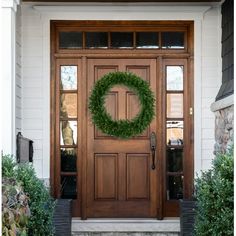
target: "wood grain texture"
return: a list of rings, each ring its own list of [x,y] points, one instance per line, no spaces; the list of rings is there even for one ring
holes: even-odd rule
[[[51,146],[50,173],[52,193],[56,198],[60,198],[60,165],[59,100],[60,88],[59,90],[60,65],[78,65],[78,88],[77,92],[78,102],[78,144],[70,147],[78,147],[77,174],[77,199],[72,202],[74,216],[81,216],[83,220],[89,217],[156,217],[161,220],[164,216],[179,216],[178,201],[166,201],[166,158],[165,154],[166,148],[166,120],[165,65],[182,65],[186,68],[184,76],[184,110],[185,130],[184,137],[186,141],[184,155],[184,190],[186,199],[191,197],[193,181],[193,116],[188,115],[189,107],[193,107],[193,23],[188,21],[179,22],[157,21],[138,22],[112,21],[52,21],[51,26],[51,111],[50,134]],[[132,72],[149,82],[156,99],[156,116],[148,128],[143,134],[128,140],[121,140],[114,137],[110,137],[97,130],[92,123],[87,102],[94,84],[101,76],[112,71],[127,71]],[[115,31],[118,27],[121,31],[136,30],[152,31],[160,29],[171,30],[183,30],[187,32],[185,41],[186,49],[182,50],[136,50],[132,49],[122,50],[90,50],[86,49],[78,50],[59,50],[58,43],[58,32],[63,29],[70,30],[79,26],[84,23],[82,28],[86,30],[98,30],[107,29]],[[140,109],[138,98],[133,92],[122,86],[115,86],[107,97],[106,104],[107,111],[116,119],[129,119],[135,116]],[[153,130],[157,135],[156,170],[151,170],[151,165],[149,135]],[[76,173],[68,173],[73,175]]]

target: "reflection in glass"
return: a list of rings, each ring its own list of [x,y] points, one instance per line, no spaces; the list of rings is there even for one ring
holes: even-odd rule
[[[106,32],[86,32],[86,48],[107,48],[108,46],[108,33]]]
[[[77,121],[60,121],[60,144],[63,145],[75,145],[77,142]]]
[[[183,149],[170,148],[172,149],[167,149],[167,154],[166,152],[167,160],[167,171],[170,172],[178,172],[183,171]]]
[[[78,48],[82,48],[82,32],[59,32],[59,48],[63,49]]]
[[[77,66],[61,66],[61,72],[60,89],[63,90],[76,90],[77,88]]]
[[[183,116],[183,94],[167,94],[167,117],[170,118],[182,118]]]
[[[184,32],[162,32],[161,35],[162,44],[162,48],[167,49],[183,49],[184,47]]]
[[[183,145],[183,121],[167,121],[167,144],[170,145]]]
[[[168,176],[167,179],[167,200],[182,199],[183,197],[183,176]]]
[[[75,172],[76,170],[76,162],[77,156],[76,149],[72,148],[61,148],[61,171],[64,172]]]
[[[114,48],[132,48],[133,46],[133,33],[131,32],[111,32],[111,47]]]
[[[183,90],[183,66],[166,66],[166,78],[167,90]]]
[[[158,41],[158,33],[156,32],[137,32],[136,35],[136,47],[139,48],[159,48]]]
[[[60,114],[61,118],[76,118],[77,116],[77,94],[73,93],[63,93],[62,95],[61,93],[60,102],[61,102],[60,107]]]
[[[61,176],[61,198],[66,199],[76,199],[77,197],[76,181],[76,177],[74,176]]]

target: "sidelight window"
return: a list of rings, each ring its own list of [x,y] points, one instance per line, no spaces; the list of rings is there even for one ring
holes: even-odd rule
[[[60,110],[60,164],[60,181],[61,185],[60,192],[61,198],[66,198],[77,199],[77,177],[76,179],[77,171],[76,165],[77,159],[78,144],[77,140],[78,118],[78,106],[77,101],[78,97],[77,78],[77,66],[73,65],[61,65],[60,68],[60,86],[59,84],[60,96],[59,104]]]
[[[184,113],[183,102],[184,92],[183,87],[184,67],[180,65],[180,66],[167,65],[165,68],[166,82],[166,192],[166,196],[167,200],[175,200],[183,198],[183,177],[184,179],[183,170],[184,144]]]

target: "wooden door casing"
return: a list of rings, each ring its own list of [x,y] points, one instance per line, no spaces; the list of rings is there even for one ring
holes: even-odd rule
[[[92,123],[88,123],[88,132],[87,143],[88,147],[87,162],[87,217],[156,217],[158,205],[157,181],[158,181],[157,169],[151,170],[150,144],[149,137],[151,131],[156,131],[156,125],[157,119],[155,117],[151,124],[140,136],[125,140],[115,138],[105,135],[96,129]],[[156,59],[88,59],[88,92],[92,89],[95,81],[102,77],[105,73],[117,71],[127,71],[132,72],[149,82],[154,94],[156,95]],[[121,86],[115,86],[109,93],[107,97],[106,104],[107,109],[114,119],[132,119],[139,111],[138,98],[131,92]]]
[[[136,22],[130,21],[115,21],[51,21],[51,56],[50,125],[50,180],[52,195],[60,199],[60,155],[59,128],[59,100],[60,93],[58,89],[59,69],[60,65],[77,65],[79,69],[78,88],[78,136],[77,182],[77,199],[73,201],[73,216],[85,218],[94,216],[99,217],[136,217],[139,211],[145,211],[137,217],[154,217],[160,218],[179,215],[178,200],[166,201],[166,142],[165,138],[166,132],[165,108],[166,104],[165,97],[165,65],[182,65],[183,60],[186,68],[184,94],[184,116],[185,124],[184,139],[186,140],[184,154],[184,197],[190,199],[193,187],[193,175],[194,161],[193,152],[194,148],[193,131],[193,116],[189,115],[189,108],[193,106],[193,32],[193,22],[187,21],[140,21]],[[109,138],[101,132],[93,128],[88,107],[88,98],[94,83],[94,79],[112,70],[126,70],[125,64],[133,66],[131,71],[145,78],[144,68],[151,65],[156,78],[153,90],[152,82],[153,74],[147,76],[156,98],[156,120],[145,133],[129,142],[124,148],[125,153],[117,149],[114,152],[111,146],[115,144],[116,138]],[[84,47],[76,49],[59,49],[59,32],[72,29],[77,30],[101,31],[105,30],[118,31],[138,31],[181,30],[186,32],[185,46],[184,50],[164,49],[88,49]],[[125,93],[122,87],[110,92],[106,101],[106,106],[113,118],[132,118],[138,111],[137,101],[131,92],[129,97],[132,109],[128,111],[124,110],[125,99],[117,99],[118,93]],[[153,129],[157,133],[156,173],[150,174],[150,169],[151,162],[148,136]],[[139,188],[131,184],[128,192],[127,186],[120,183],[124,182],[133,183],[132,179],[136,177],[144,165],[146,179],[139,176],[143,182],[149,182],[149,188]],[[141,206],[145,202],[143,209],[136,209],[135,201],[139,201]],[[92,74],[96,65],[105,70],[96,71],[97,75]],[[105,183],[99,185],[90,177],[91,172],[93,177],[97,176],[98,182]],[[116,100],[119,101],[117,108],[119,112],[112,105]],[[108,216],[112,209],[116,209],[116,214]],[[148,212],[148,196],[152,206]],[[94,147],[98,148],[104,143],[105,149],[93,149]],[[129,179],[127,181],[127,170],[131,172]],[[121,204],[130,200],[130,206]],[[131,147],[135,147],[135,152],[129,151]],[[153,194],[156,200],[150,200]],[[125,214],[125,205],[129,214]],[[108,169],[108,173],[104,172],[103,169]],[[111,186],[106,190],[105,185]],[[137,195],[142,198],[134,199]],[[102,207],[102,202],[107,203]],[[112,167],[114,171],[109,171]]]

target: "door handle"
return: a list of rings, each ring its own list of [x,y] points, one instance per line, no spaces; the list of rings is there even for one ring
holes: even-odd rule
[[[156,136],[155,132],[152,132],[150,135],[150,146],[152,154],[152,167],[153,171],[155,168],[155,163],[156,149],[156,145],[157,139],[156,141]]]

